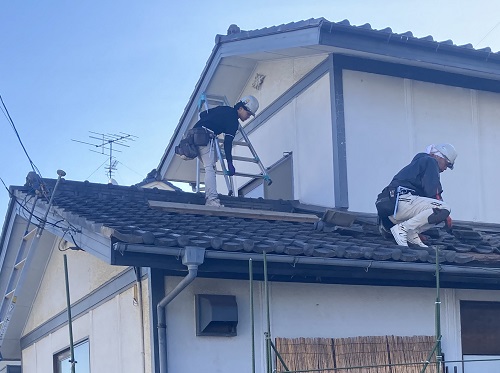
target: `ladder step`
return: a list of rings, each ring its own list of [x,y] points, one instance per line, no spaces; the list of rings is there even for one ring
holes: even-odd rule
[[[5,298],[8,299],[12,298],[13,294],[14,296],[15,290],[15,289],[9,292],[5,295]]]
[[[26,258],[23,259],[19,262],[16,264],[15,264],[14,268],[19,270],[23,268],[26,261]]]
[[[23,240],[25,241],[29,240],[33,235],[34,237],[35,231],[36,233],[37,228],[35,228],[33,229],[25,235],[23,236]]]
[[[233,156],[233,160],[240,161],[251,162],[255,163],[259,163],[259,160],[258,160],[254,158],[243,157],[237,156]]]
[[[252,174],[236,172],[234,175],[235,176],[247,177],[252,178],[265,178],[265,176],[261,174]],[[217,170],[216,169],[216,174],[219,175],[224,175],[223,171]]]
[[[241,146],[245,146],[249,147],[249,144],[247,142],[239,141],[233,141],[232,144],[235,145]],[[223,139],[219,139],[219,144],[223,144],[224,140]]]

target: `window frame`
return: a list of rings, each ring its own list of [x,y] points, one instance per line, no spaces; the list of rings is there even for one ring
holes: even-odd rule
[[[65,373],[60,370],[61,367],[61,362],[62,362],[70,358],[71,351],[69,345],[67,347],[58,351],[53,354],[53,373]],[[90,338],[87,337],[76,342],[74,342],[74,350],[78,349],[77,348],[86,344],[88,347],[88,354],[89,362],[88,360],[89,369],[89,373],[91,372],[90,367]],[[76,360],[78,364],[78,359],[76,359]]]

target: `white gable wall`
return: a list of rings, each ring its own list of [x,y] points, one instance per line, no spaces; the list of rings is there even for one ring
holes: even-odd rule
[[[259,101],[259,112],[268,106],[282,94],[306,75],[329,56],[324,54],[309,57],[289,58],[285,58],[277,60],[259,62],[256,67],[254,73],[250,78],[241,95],[241,97],[248,95],[254,95]],[[263,83],[259,89],[253,88],[255,74],[260,74],[265,76]]]
[[[142,357],[140,346],[141,331],[139,316],[139,308],[133,304],[133,289],[129,289],[82,316],[75,319],[72,324],[74,341],[78,342],[85,339],[89,340],[91,368],[91,372],[110,372],[133,373],[142,372]],[[24,373],[44,373],[53,371],[53,355],[58,352],[69,347],[69,334],[68,327],[66,326],[57,330],[23,350],[22,355],[23,364],[22,368]],[[146,359],[146,372],[151,372],[149,335],[146,335],[145,340],[147,354]],[[143,297],[147,300],[147,281],[143,281]],[[145,310],[145,325],[149,325],[148,314],[149,314],[147,306]],[[149,328],[145,326],[145,333],[149,334]],[[78,363],[75,369],[78,373]]]
[[[459,154],[454,171],[448,170],[440,175],[444,190],[443,197],[452,206],[452,217],[456,219],[500,223],[500,217],[494,208],[500,201],[493,187],[500,181],[496,168],[496,160],[500,158],[498,143],[500,132],[497,118],[500,114],[500,94],[480,92],[473,90],[354,71],[343,71],[344,89],[349,199],[349,206],[351,211],[375,212],[374,202],[378,193],[388,184],[396,172],[409,163],[416,153],[424,151],[428,144],[443,142],[452,142]]]
[[[134,304],[134,288],[130,288],[81,315],[77,317],[73,312],[73,333],[75,343],[84,339],[90,339],[90,348],[91,370],[95,372],[115,372],[132,373],[141,372],[141,323],[138,306]],[[110,266],[91,255],[81,251],[59,251],[56,247],[53,251],[32,308],[24,333],[25,335],[61,312],[66,312],[66,299],[63,254],[67,254],[71,302],[73,304],[126,270],[126,267]],[[44,373],[52,371],[54,354],[69,347],[69,332],[67,325],[54,331],[22,350],[23,373]],[[147,353],[146,362],[147,372],[150,372],[149,321],[147,280],[143,280],[143,289],[145,341]]]
[[[263,125],[258,128],[249,135],[251,141],[261,159],[266,167],[276,162],[283,157],[284,152],[293,152],[294,198],[304,203],[328,206],[334,206],[333,191],[333,160],[332,135],[330,107],[330,93],[329,76],[326,74],[301,94],[281,109]],[[255,166],[234,161],[237,170],[245,172],[255,172]],[[241,178],[237,181],[237,187],[241,187],[249,179]],[[236,148],[235,154],[244,155],[249,153]]]
[[[24,330],[25,335],[41,324],[57,314],[66,308],[65,280],[63,254],[67,255],[71,300],[72,303],[84,297],[107,281],[125,270],[125,267],[113,266],[108,265],[88,253],[81,251],[74,251],[68,250],[64,252],[54,249],[46,269],[35,299],[32,308],[36,312],[30,312],[27,324]],[[65,245],[59,246],[65,248]]]

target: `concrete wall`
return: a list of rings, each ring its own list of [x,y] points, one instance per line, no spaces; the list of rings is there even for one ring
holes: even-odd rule
[[[499,178],[495,163],[500,157],[500,149],[497,145],[500,133],[498,118],[500,114],[500,94],[497,94],[354,71],[343,71],[349,195],[349,205],[351,211],[375,212],[374,202],[377,194],[388,184],[396,172],[409,163],[415,154],[424,150],[431,143],[450,142],[455,146],[459,154],[454,171],[448,170],[440,175],[444,190],[443,198],[452,206],[452,216],[456,219],[500,223],[500,217],[495,207],[500,201],[494,190]]]
[[[435,335],[435,289],[341,285],[311,284],[269,283],[271,332],[273,338],[322,337],[332,338],[360,336],[391,335],[411,336],[416,335]],[[167,341],[169,372],[217,371],[222,372],[251,372],[251,331],[248,281],[233,281],[198,278],[167,306]],[[195,337],[195,311],[194,302],[195,294],[211,294],[236,295],[239,320],[236,337]],[[442,314],[443,350],[449,360],[461,357],[459,303],[460,299],[475,300],[498,300],[498,291],[457,291],[445,288],[442,293]],[[266,329],[265,299],[262,283],[256,282],[254,286],[255,327],[257,371],[265,371],[263,358],[265,345],[263,334]],[[166,292],[171,291],[182,279],[169,277],[166,281]]]

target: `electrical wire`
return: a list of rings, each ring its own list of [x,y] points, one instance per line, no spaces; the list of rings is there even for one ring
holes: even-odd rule
[[[118,161],[118,163],[122,165],[129,170],[135,173],[140,176],[144,176],[143,175],[132,169],[123,163],[124,162]]]
[[[0,101],[2,105],[1,109],[4,115],[7,119],[13,130],[30,164],[34,172],[41,178],[42,178],[42,176],[39,170],[34,163],[28,153],[23,143],[14,123],[10,115],[1,95],[0,96]]]
[[[500,25],[500,21],[489,31],[488,31],[486,35],[477,43],[476,44],[474,47],[474,48],[478,48],[477,47],[482,41],[486,39],[486,38],[492,32]]]
[[[86,179],[87,180],[101,168],[108,160],[106,159],[98,168],[89,175]]]

